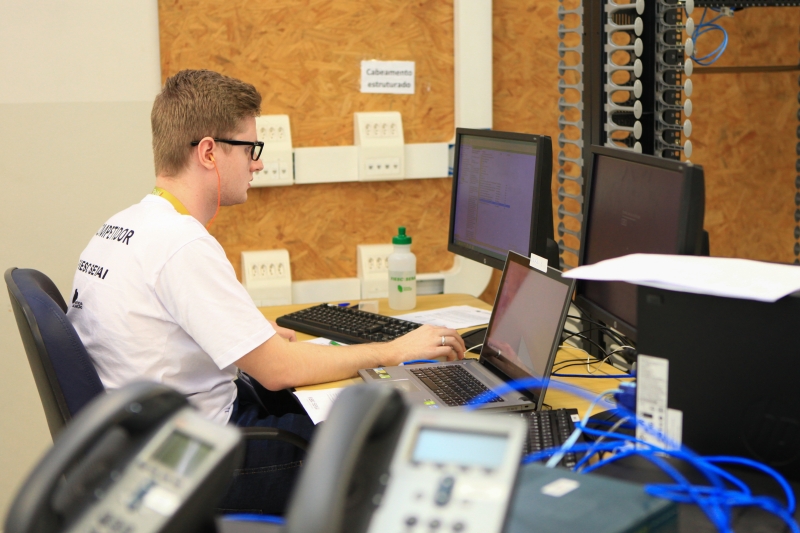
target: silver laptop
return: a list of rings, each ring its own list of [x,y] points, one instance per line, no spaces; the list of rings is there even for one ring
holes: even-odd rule
[[[479,359],[469,359],[444,363],[375,368],[359,370],[359,374],[367,383],[378,383],[400,389],[410,403],[436,408],[459,408],[485,390],[492,390],[511,380],[530,377],[545,379],[549,377],[559,345],[575,281],[563,278],[558,270],[551,268],[545,273],[530,266],[530,259],[513,252],[509,252]],[[516,411],[541,409],[545,388],[538,388],[503,394],[478,408],[504,411]]]

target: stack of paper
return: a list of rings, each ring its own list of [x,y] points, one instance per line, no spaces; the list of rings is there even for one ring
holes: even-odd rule
[[[486,324],[488,323],[491,316],[490,311],[466,305],[460,305],[426,311],[422,311],[401,315],[394,317],[401,319],[422,324],[428,324],[436,326],[460,329]]]
[[[677,291],[771,302],[800,290],[800,267],[793,265],[769,263],[744,259],[650,254],[634,254],[575,268],[564,273],[564,277],[587,280],[608,281],[620,281]]]

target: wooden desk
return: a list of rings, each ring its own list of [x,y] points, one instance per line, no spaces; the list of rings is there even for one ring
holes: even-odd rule
[[[417,305],[413,312],[423,311],[458,305],[468,305],[488,310],[492,307],[481,300],[466,294],[442,294],[417,296]],[[551,387],[545,395],[545,403],[555,408],[577,408],[582,417],[589,405],[590,401]],[[573,378],[553,378],[553,381],[562,381],[582,388],[595,395],[606,390],[615,388],[621,380],[617,379]],[[316,304],[294,304],[291,305],[267,307],[259,308],[265,317],[273,321],[281,316]],[[363,383],[359,376],[348,379],[298,388],[302,390],[310,390],[340,387]],[[586,353],[575,348],[567,347],[558,351],[556,362],[587,357]],[[379,313],[388,316],[402,315],[411,311],[397,311],[389,308],[387,299],[379,299]],[[591,365],[597,368],[596,373],[614,375],[623,373],[608,364]],[[568,367],[564,373],[577,374],[587,374],[586,365]],[[297,332],[298,341],[311,340],[314,336]],[[471,353],[467,356],[477,357],[479,355]],[[462,333],[473,328],[458,331]]]

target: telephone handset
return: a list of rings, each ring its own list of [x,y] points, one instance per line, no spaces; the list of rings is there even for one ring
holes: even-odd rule
[[[66,428],[23,485],[11,506],[5,524],[5,533],[53,533],[65,531],[170,532],[196,531],[212,520],[213,505],[224,491],[236,466],[241,462],[243,451],[240,434],[234,429],[215,424],[202,418],[177,391],[159,384],[142,382],[132,384],[97,398],[83,409]]]
[[[345,388],[340,395],[323,426],[317,431],[290,503],[287,519],[287,533],[352,532],[419,531],[438,530],[500,532],[503,526],[519,466],[527,426],[521,419],[470,412],[448,411],[406,406],[398,390],[376,384]]]
[[[315,434],[289,505],[287,516],[287,533],[313,533],[318,532],[341,533],[356,533],[365,531],[382,493],[381,477],[386,474],[392,454],[409,409],[398,392],[393,388],[364,385],[349,387],[341,392],[325,421]]]

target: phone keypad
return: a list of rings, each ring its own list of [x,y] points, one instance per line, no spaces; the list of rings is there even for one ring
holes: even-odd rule
[[[101,515],[100,516],[93,530],[98,533],[132,533],[134,529],[133,525],[130,524],[110,513],[106,512]]]

